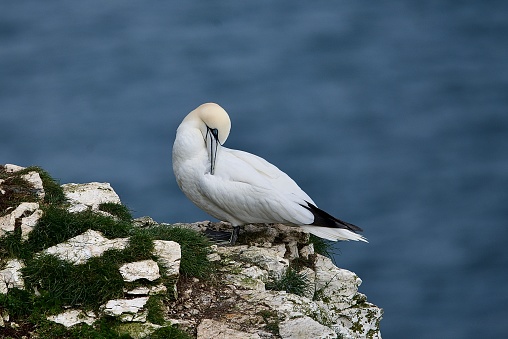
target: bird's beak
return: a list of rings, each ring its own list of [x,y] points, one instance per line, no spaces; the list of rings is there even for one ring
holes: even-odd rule
[[[211,128],[207,127],[207,130],[206,141],[209,147],[210,167],[211,165],[210,171],[212,175],[214,174],[215,170],[215,165],[218,147],[220,146],[218,135],[218,130],[215,128]]]

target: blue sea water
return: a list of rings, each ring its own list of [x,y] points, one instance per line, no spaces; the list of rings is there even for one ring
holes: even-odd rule
[[[211,219],[189,202],[176,186],[171,167],[171,150],[176,128],[184,116],[201,103],[211,101],[221,104],[230,113],[233,129],[226,146],[259,154],[291,175],[320,207],[341,218],[363,227],[370,244],[336,243],[335,263],[356,273],[364,280],[360,290],[385,311],[381,327],[384,338],[503,338],[508,332],[508,251],[508,16],[508,1],[383,1],[379,2],[341,1],[194,1],[178,2],[90,1],[76,2],[51,0],[3,2],[0,14],[0,163],[41,166],[62,182],[110,182],[136,216],[149,215],[161,222],[184,222]]]

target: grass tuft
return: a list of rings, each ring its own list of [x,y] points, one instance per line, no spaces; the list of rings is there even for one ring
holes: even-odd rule
[[[154,249],[153,240],[151,236],[145,232],[141,231],[134,231],[134,233],[130,236],[129,241],[129,246],[122,251],[123,255],[122,261],[127,262],[131,262],[144,260],[151,259],[155,259],[153,252]]]
[[[33,303],[33,295],[27,291],[16,288],[11,288],[7,294],[0,294],[0,311],[4,308],[8,310],[8,314],[12,317],[17,318],[27,317],[32,314],[34,306]]]
[[[148,311],[147,320],[152,323],[154,324],[163,325],[165,324],[162,296],[155,295],[151,295],[153,296],[150,296],[145,306],[146,307]]]
[[[310,234],[309,243],[312,243],[314,247],[314,252],[330,258],[332,257],[333,251],[332,253],[333,242],[318,237],[312,234]]]
[[[306,275],[297,271],[290,266],[280,278],[273,281],[266,283],[266,289],[272,290],[283,291],[301,296],[304,295],[309,286],[309,281]]]
[[[16,228],[13,232],[9,232],[0,238],[0,259],[15,258],[26,258],[31,252],[27,250],[26,246],[22,243],[21,236],[21,228]]]
[[[103,203],[99,205],[99,210],[109,213],[115,216],[121,220],[125,222],[129,222],[133,219],[130,211],[125,205],[114,203]]]

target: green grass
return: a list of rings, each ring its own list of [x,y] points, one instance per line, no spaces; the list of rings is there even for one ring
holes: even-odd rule
[[[22,175],[34,171],[38,172],[42,180],[45,193],[44,202],[48,204],[54,204],[59,205],[63,204],[67,202],[67,200],[59,182],[50,176],[48,172],[39,167],[35,166],[31,166],[24,169],[16,173]]]
[[[312,234],[310,234],[309,243],[312,243],[314,248],[314,252],[330,258],[332,257],[333,251],[332,253],[333,242],[320,238]]]
[[[61,325],[46,320],[46,316],[62,312],[68,306],[97,311],[108,300],[124,297],[124,289],[137,286],[142,282],[124,282],[118,268],[125,263],[149,259],[157,260],[153,250],[153,239],[170,240],[180,243],[182,253],[180,273],[187,277],[208,278],[214,271],[214,267],[207,259],[210,243],[206,237],[189,229],[167,226],[159,226],[140,229],[133,225],[132,216],[128,208],[120,204],[105,203],[99,206],[100,210],[112,214],[114,218],[89,210],[72,214],[65,209],[68,205],[60,185],[46,172],[38,167],[30,167],[15,173],[7,173],[0,165],[0,179],[5,179],[1,186],[6,192],[0,201],[0,216],[7,213],[21,202],[33,201],[39,202],[43,214],[25,242],[21,238],[21,231],[20,227],[0,238],[0,265],[10,258],[22,258],[26,266],[22,270],[26,290],[10,289],[8,293],[0,296],[0,312],[7,311],[12,320],[21,325],[18,331],[13,330],[16,338],[34,330],[39,338],[126,338],[113,329],[117,324],[110,318],[100,320],[92,326],[81,324],[68,329]],[[89,259],[86,263],[75,265],[51,255],[38,254],[43,250],[81,234],[90,229],[99,231],[107,238],[130,237],[126,249],[105,251],[102,256]],[[168,296],[150,296],[147,306],[149,322],[159,324],[164,324],[163,302]],[[31,171],[36,171],[40,174],[46,194],[44,200],[38,199],[32,187],[20,176]],[[187,339],[192,337],[178,328],[170,326],[155,331],[149,338],[174,338]],[[157,282],[172,286],[173,281],[169,281],[161,267],[161,279]],[[144,282],[145,286],[156,282]],[[4,335],[0,327],[0,336]]]
[[[13,318],[22,327],[28,327],[32,331],[36,329],[37,338],[42,339],[65,338],[79,339],[86,338],[116,338],[131,338],[126,334],[120,334],[117,330],[126,324],[111,318],[103,318],[99,320],[91,326],[86,324],[79,324],[69,328],[45,319],[45,317],[48,313],[41,308],[41,303],[35,300],[34,303],[34,295],[28,292],[16,289],[11,289],[7,295],[0,295],[0,310],[7,309],[12,320]],[[153,323],[164,325],[165,323],[162,311],[162,304],[161,297],[151,296],[147,304],[148,312],[148,320]],[[191,335],[175,326],[169,326],[158,329],[147,338],[158,339],[168,338],[179,339],[192,339]],[[13,330],[13,338],[22,338],[22,335]],[[0,337],[2,337],[2,328],[0,328]]]
[[[191,335],[175,326],[167,326],[169,327],[164,327],[159,329],[152,333],[149,337],[151,339],[190,339],[194,338]]]
[[[6,173],[4,167],[0,165],[0,178],[5,180],[2,184],[2,188],[5,192],[0,200],[0,216],[4,215],[9,212],[9,208],[13,208],[22,202],[40,202],[50,204],[62,205],[67,201],[64,193],[58,181],[52,178],[46,171],[39,167],[34,166],[26,168],[17,172],[11,173]],[[33,171],[38,172],[43,184],[45,195],[43,202],[38,198],[34,189],[29,182],[22,178],[22,176]]]
[[[99,306],[108,300],[123,297],[123,288],[127,286],[118,270],[121,264],[154,258],[152,252],[154,244],[148,235],[140,233],[129,238],[129,244],[124,250],[111,250],[104,252],[102,256],[91,258],[83,264],[75,265],[51,255],[43,255],[26,261],[26,267],[22,270],[27,288],[33,289],[37,288],[48,309],[59,308],[64,305],[73,306],[83,305],[85,308],[97,310]]]
[[[129,238],[129,245],[125,249],[120,252],[122,257],[115,260],[123,263],[132,262],[150,259],[156,259],[153,253],[154,248],[153,241],[152,237],[147,233],[142,231],[134,230]]]
[[[41,295],[36,298],[43,306],[44,312],[57,313],[61,311],[63,306],[79,306],[89,309],[98,310],[99,306],[108,300],[123,297],[124,280],[118,270],[119,263],[110,261],[107,256],[92,258],[82,265],[75,265],[50,255],[44,255],[29,261],[23,271],[26,287],[33,292],[36,288]]]
[[[12,176],[10,177],[6,177],[5,181],[1,183],[2,188],[5,193],[1,195],[0,204],[0,216],[8,214],[22,202],[37,202],[38,199],[33,190],[32,186],[24,179],[19,176]]]
[[[37,334],[37,338],[42,339],[52,339],[56,338],[71,339],[128,339],[132,337],[119,334],[115,329],[118,323],[112,319],[102,319],[92,326],[85,324],[80,324],[76,325],[71,328],[66,328],[65,326],[46,320],[41,320],[38,325]]]
[[[7,233],[7,234],[0,238],[0,260],[10,258],[25,258],[32,253],[22,241],[21,238],[21,229],[17,228],[12,232]]]
[[[34,298],[33,294],[32,294],[27,291],[16,288],[11,288],[7,294],[0,294],[0,312],[2,307],[8,311],[10,316],[16,318],[28,317],[32,314],[34,306],[33,300]]]
[[[206,238],[191,230],[165,226],[146,229],[127,228],[124,223],[89,211],[72,214],[62,209],[49,206],[26,243],[20,242],[20,236],[14,233],[1,239],[2,251],[5,257],[22,256],[25,260],[26,267],[22,271],[27,288],[32,291],[38,290],[41,295],[33,300],[42,306],[43,312],[58,313],[64,305],[73,306],[82,306],[89,309],[95,309],[108,300],[122,297],[125,284],[118,270],[121,265],[125,263],[149,259],[156,259],[153,253],[153,239],[172,240],[180,243],[182,249],[181,270],[182,275],[201,278],[207,277],[214,271],[211,263],[206,259],[209,244]],[[124,235],[131,234],[128,246],[122,250],[108,250],[102,256],[89,259],[86,263],[75,265],[51,255],[34,255],[39,251],[66,240],[90,228],[102,230],[106,235],[119,234]],[[113,229],[115,225],[120,228]]]
[[[110,238],[127,237],[132,229],[132,224],[121,220],[117,220],[94,212],[90,210],[74,213],[69,213],[66,209],[51,205],[42,207],[43,214],[33,231],[29,234],[28,243],[34,252],[39,251],[65,241],[82,233],[90,229],[102,232],[104,236]]]
[[[273,281],[270,281],[265,284],[267,289],[271,290],[284,291],[295,294],[300,296],[304,295],[309,286],[309,281],[305,274],[300,273],[291,267],[290,266],[280,278]]]
[[[121,204],[113,203],[103,203],[99,205],[99,210],[110,213],[111,214],[115,216],[121,220],[125,222],[129,222],[133,219],[130,210],[125,206]]]
[[[21,238],[21,230],[17,228],[0,239],[0,259],[5,258],[18,258],[29,259],[36,253],[81,234],[90,229],[102,232],[103,235],[109,238],[127,237],[131,235],[131,258],[140,257],[136,252],[141,252],[145,253],[149,252],[153,249],[152,238],[148,235],[136,231],[131,222],[121,220],[117,220],[94,212],[89,210],[76,213],[70,213],[65,209],[57,206],[47,205],[41,207],[43,211],[43,215],[28,237],[27,241],[23,242]]]
[[[153,324],[164,325],[165,323],[163,307],[163,297],[159,295],[153,295],[149,297],[149,298],[145,306],[148,311],[147,320]]]

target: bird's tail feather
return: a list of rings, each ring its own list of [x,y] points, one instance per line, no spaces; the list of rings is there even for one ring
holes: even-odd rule
[[[319,237],[322,238],[333,241],[341,240],[344,241],[350,240],[368,242],[366,238],[359,234],[353,232],[349,230],[342,228],[338,228],[324,227],[309,225],[302,225],[301,227],[306,231]]]
[[[299,205],[309,210],[314,216],[314,221],[312,225],[325,227],[336,228],[344,228],[349,230],[353,232],[362,232],[363,230],[357,226],[339,219],[322,210],[313,204],[306,201],[307,205]]]

